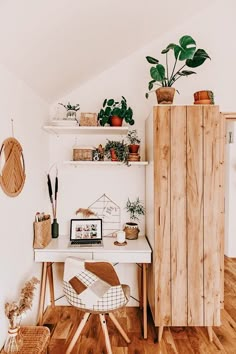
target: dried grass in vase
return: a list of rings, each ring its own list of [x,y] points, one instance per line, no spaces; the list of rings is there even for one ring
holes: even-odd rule
[[[9,321],[11,327],[15,327],[15,322],[17,317],[22,315],[23,313],[32,308],[32,304],[34,295],[34,290],[36,289],[36,285],[41,282],[35,277],[32,277],[32,279],[26,282],[24,286],[21,290],[19,301],[17,302],[6,303],[5,306],[5,313]]]

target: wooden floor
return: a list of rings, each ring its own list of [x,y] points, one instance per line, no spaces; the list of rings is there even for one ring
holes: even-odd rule
[[[162,343],[155,343],[156,334],[152,323],[151,316],[149,316],[148,327],[148,340],[142,340],[141,315],[139,309],[130,307],[116,313],[115,314],[121,324],[126,331],[131,340],[131,344],[127,345],[115,328],[112,322],[108,318],[108,329],[112,347],[113,354],[164,354],[168,353],[191,354],[205,354],[228,353],[236,354],[236,259],[225,258],[225,307],[222,311],[222,327],[214,327],[214,334],[213,343],[209,343],[206,329],[199,327],[179,328],[165,328]],[[81,317],[81,313],[70,307],[61,306],[54,309],[48,308],[44,317],[44,324],[50,328],[51,332],[51,339],[49,349],[49,354],[61,354],[65,353],[66,343],[71,337],[75,330],[77,324]],[[89,320],[79,339],[76,344],[72,354],[106,354],[105,344],[102,331],[96,315],[93,315]]]

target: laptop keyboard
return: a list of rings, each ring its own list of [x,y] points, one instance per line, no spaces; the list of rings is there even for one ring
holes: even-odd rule
[[[103,242],[100,240],[96,241],[87,243],[81,243],[81,241],[75,240],[74,240],[70,242],[72,243],[70,244],[74,244],[87,245],[100,244]]]
[[[95,241],[91,243],[81,243],[81,241],[75,240],[71,241],[70,240],[69,246],[82,247],[103,247],[103,242],[101,240]]]

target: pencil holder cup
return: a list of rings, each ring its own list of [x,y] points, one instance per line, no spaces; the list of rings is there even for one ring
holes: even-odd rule
[[[52,238],[57,238],[59,235],[59,225],[57,221],[57,219],[53,219],[53,222],[51,226],[51,230]]]

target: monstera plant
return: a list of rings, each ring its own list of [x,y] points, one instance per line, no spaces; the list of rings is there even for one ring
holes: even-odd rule
[[[193,69],[200,66],[204,63],[206,59],[211,59],[207,53],[204,49],[197,49],[195,40],[189,35],[184,35],[179,39],[179,44],[171,43],[160,53],[165,55],[165,65],[160,64],[158,59],[147,55],[146,59],[152,66],[150,70],[151,81],[149,82],[148,87],[150,92],[156,84],[158,86],[165,89],[161,91],[172,92],[174,98],[175,90],[172,86],[174,85],[176,81],[183,77],[186,77],[197,73],[191,69]],[[173,103],[173,97],[171,102],[170,92],[164,97],[164,101],[157,103]],[[170,67],[169,60],[169,53],[174,53],[174,61]],[[157,88],[157,100],[158,98],[158,94],[161,90]],[[146,93],[146,97],[147,99],[150,93]],[[171,88],[170,90],[167,88]]]

